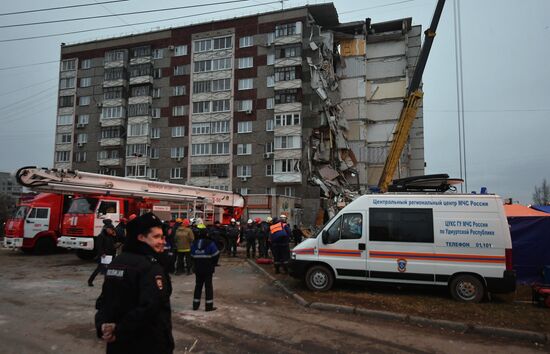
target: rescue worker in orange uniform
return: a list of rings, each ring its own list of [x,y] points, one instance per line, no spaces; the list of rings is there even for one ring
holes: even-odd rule
[[[286,215],[282,214],[277,222],[274,222],[270,227],[270,239],[271,245],[274,261],[275,273],[280,273],[280,267],[282,266],[284,272],[288,273],[288,269],[287,267],[290,257],[290,251],[289,244],[291,233],[289,225],[286,222]]]

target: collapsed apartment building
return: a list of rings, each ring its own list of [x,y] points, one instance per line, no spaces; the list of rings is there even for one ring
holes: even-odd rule
[[[54,167],[159,180],[236,191],[246,196],[248,217],[263,217],[287,213],[292,223],[318,224],[358,194],[366,192],[378,183],[409,81],[420,50],[421,26],[413,26],[410,18],[374,24],[368,19],[340,24],[335,6],[329,3],[301,7],[117,38],[62,46],[59,98]],[[419,109],[397,175],[404,177],[424,174],[422,109]]]

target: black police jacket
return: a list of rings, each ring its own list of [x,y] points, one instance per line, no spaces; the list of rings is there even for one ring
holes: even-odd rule
[[[157,255],[148,245],[139,241],[134,241],[130,244],[126,243],[123,253],[114,259],[108,267],[101,295],[97,298],[95,322],[98,337],[102,336],[101,327],[102,323],[115,323],[115,341],[107,345],[107,353],[172,353],[174,348],[172,333],[170,297],[172,290],[171,282],[168,274],[161,264],[162,260]]]
[[[106,230],[104,228],[96,238],[97,246],[96,244],[97,258],[101,257],[103,255],[109,255],[113,256],[116,255],[116,249],[115,244],[117,240],[116,236],[112,236],[108,235]]]

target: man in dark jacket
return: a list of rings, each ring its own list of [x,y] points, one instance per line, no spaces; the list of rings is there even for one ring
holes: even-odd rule
[[[274,261],[275,273],[280,273],[280,268],[282,265],[284,271],[288,273],[287,265],[289,261],[290,257],[289,239],[291,235],[289,226],[286,222],[286,215],[282,214],[279,219],[279,221],[273,223],[270,227],[270,237],[271,245]]]
[[[172,288],[169,275],[165,269],[161,255],[164,249],[165,240],[162,231],[162,223],[153,213],[147,213],[127,223],[127,237],[122,254],[117,257],[108,267],[102,292],[96,303],[97,310],[95,321],[98,337],[102,338],[107,344],[107,353],[173,353],[174,347],[172,332],[170,298]]]
[[[244,230],[244,235],[246,242],[246,250],[247,258],[250,258],[252,253],[252,258],[256,258],[256,243],[258,230],[252,219],[248,219],[246,227]]]
[[[212,277],[219,259],[219,251],[214,241],[209,235],[205,225],[202,223],[202,219],[197,219],[197,231],[195,234],[195,238],[191,247],[191,256],[193,257],[194,261],[196,280],[194,292],[193,305],[193,310],[198,310],[200,306],[203,284],[205,288],[205,311],[213,311],[217,309],[213,305],[213,290]]]
[[[106,223],[102,230],[95,240],[97,243],[95,247],[97,252],[96,256],[97,266],[93,272],[90,276],[88,280],[88,286],[93,287],[93,282],[99,273],[105,274],[109,261],[108,257],[112,261],[116,254],[116,247],[117,237],[116,233],[115,228],[111,223]]]
[[[258,227],[258,244],[259,258],[267,258],[268,254],[268,250],[267,243],[269,237],[270,231],[269,226],[270,228],[270,226],[266,220],[262,221],[260,220]]]
[[[227,228],[227,233],[229,244],[229,248],[228,246],[227,252],[228,256],[230,254],[234,257],[236,257],[237,251],[237,241],[239,237],[240,233],[240,228],[236,225],[236,221],[233,217],[230,221],[230,225]]]
[[[226,237],[226,232],[225,228],[223,228],[218,220],[216,220],[213,226],[208,229],[208,233],[210,238],[215,242],[218,248],[223,250],[222,246],[229,248],[229,247],[228,243],[226,246],[225,242],[227,238]]]

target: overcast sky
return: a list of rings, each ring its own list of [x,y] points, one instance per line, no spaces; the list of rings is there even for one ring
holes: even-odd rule
[[[484,185],[491,192],[530,204],[534,187],[550,176],[550,15],[550,0],[460,0],[466,149],[468,190],[478,190]],[[267,0],[256,0],[192,9],[183,9],[147,14],[120,16],[81,21],[1,28],[8,25],[99,15],[106,15],[224,1],[130,0],[129,1],[53,11],[0,16],[0,123],[0,171],[13,171],[25,165],[52,166],[60,49],[60,42],[72,43],[141,32],[157,28],[174,27],[279,9],[281,5]],[[453,1],[448,0],[441,19],[434,44],[424,75],[425,156],[428,173],[446,173],[458,177],[460,173],[459,153]],[[412,16],[413,23],[428,28],[437,0],[334,0],[341,22],[360,20],[370,17],[374,23]],[[80,4],[99,3],[107,0],[25,0],[3,2],[1,13]],[[186,18],[44,38],[5,42],[11,39],[61,33],[159,20],[187,16]],[[303,5],[307,2],[291,0],[285,3],[285,8]]]

